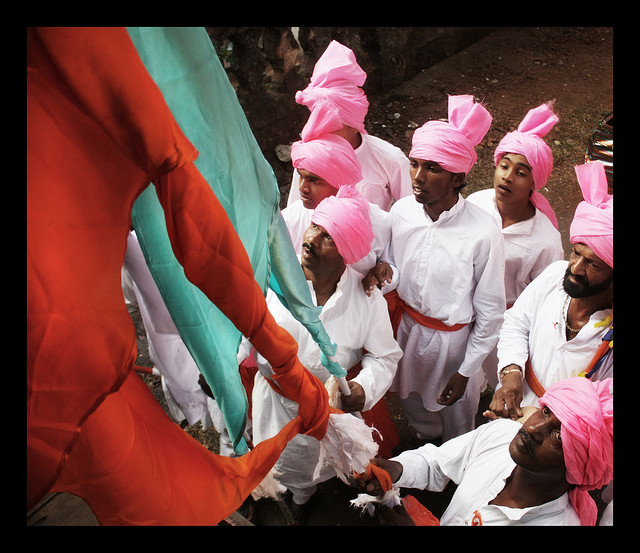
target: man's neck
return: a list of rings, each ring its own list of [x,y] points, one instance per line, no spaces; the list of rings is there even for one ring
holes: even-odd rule
[[[303,267],[304,272],[307,280],[311,281],[316,297],[317,305],[322,307],[335,292],[338,284],[342,275],[346,269],[345,264],[340,267],[326,271],[314,271]]]
[[[439,218],[441,214],[452,209],[455,206],[459,199],[459,195],[456,193],[455,197],[451,197],[446,200],[448,201],[440,201],[429,204],[425,203],[423,204],[423,208],[425,212],[433,222],[436,222]]]
[[[553,479],[541,477],[540,475],[529,472],[523,469],[519,466],[516,467],[508,479],[504,487],[490,503],[507,507],[519,509],[541,505],[556,499],[560,497],[571,488],[564,478]]]
[[[358,148],[362,143],[363,139],[361,133],[356,129],[352,127],[344,126],[339,130],[334,133],[341,137],[345,139],[350,143],[354,150]]]
[[[613,299],[611,290],[606,291],[592,296],[584,297],[572,298],[570,306],[571,315],[579,319],[584,318],[589,319],[595,312],[612,307]]]
[[[502,220],[502,229],[512,225],[529,219],[535,216],[535,207],[529,201],[524,205],[504,203],[496,200],[496,204]]]

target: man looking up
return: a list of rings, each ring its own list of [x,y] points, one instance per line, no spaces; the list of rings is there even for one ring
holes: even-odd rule
[[[569,261],[559,261],[551,265],[527,286],[513,306],[505,314],[498,344],[498,374],[501,385],[496,391],[489,408],[497,416],[521,417],[521,406],[537,406],[537,400],[553,382],[582,374],[595,380],[613,377],[613,355],[607,355],[612,338],[613,310],[613,197],[608,194],[604,165],[599,161],[575,167],[584,198],[577,208],[570,229],[570,238],[573,246]]]
[[[368,411],[380,401],[389,388],[402,353],[393,336],[386,303],[379,289],[369,298],[361,287],[361,275],[350,266],[368,253],[373,239],[368,202],[351,186],[342,186],[336,195],[324,199],[313,213],[310,224],[304,236],[301,263],[315,304],[322,308],[319,317],[332,341],[337,345],[335,361],[352,376],[356,366],[361,367],[359,373],[348,381],[351,395],[342,396],[339,408],[345,412]],[[317,485],[335,475],[329,466],[316,469],[321,453],[319,440],[305,435],[299,435],[289,443],[276,464],[280,482],[291,491],[293,516],[302,515],[305,505],[316,491]],[[298,404],[281,395],[271,367],[261,355],[255,357],[258,368],[252,395],[252,422],[254,443],[259,443],[275,435],[297,415]],[[294,319],[273,293],[269,292],[267,298],[269,309],[275,320],[293,336],[299,346],[298,354],[305,367],[324,384],[331,375],[322,364],[320,349],[307,330]],[[240,351],[249,344],[243,340]]]
[[[355,186],[362,178],[362,169],[355,152],[346,140],[334,134],[322,134],[315,136],[311,130],[307,138],[294,143],[291,150],[292,164],[299,177],[299,186],[300,198],[283,209],[282,214],[296,251],[300,254],[304,234],[308,229],[313,211],[323,199],[335,195],[342,186]],[[365,275],[376,264],[382,254],[390,236],[389,218],[388,213],[373,203],[367,202],[374,236],[368,253],[352,265],[354,269]]]
[[[440,521],[442,525],[596,525],[597,508],[588,491],[602,487],[611,480],[613,471],[613,410],[612,379],[595,382],[577,376],[552,385],[540,400],[541,408],[536,408],[523,422],[506,419],[498,419],[437,447],[430,443],[415,450],[404,452],[391,460],[375,459],[374,463],[387,471],[397,487],[442,491],[450,480],[457,484],[456,490]],[[402,506],[393,511],[387,508],[382,511],[392,524],[412,524]],[[380,493],[380,488],[376,479],[365,484],[367,493]]]

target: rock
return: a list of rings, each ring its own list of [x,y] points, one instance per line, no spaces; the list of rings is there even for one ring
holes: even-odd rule
[[[279,144],[274,149],[276,155],[280,161],[285,162],[291,162],[291,145]]]

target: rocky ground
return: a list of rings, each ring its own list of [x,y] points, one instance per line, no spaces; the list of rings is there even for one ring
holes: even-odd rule
[[[573,167],[584,162],[587,141],[599,122],[613,111],[613,29],[600,27],[576,28],[537,28],[517,27],[500,29],[460,52],[422,71],[412,79],[381,95],[369,96],[370,110],[367,119],[367,131],[395,144],[408,154],[413,130],[428,120],[447,117],[447,94],[473,94],[486,105],[493,117],[493,125],[478,150],[479,161],[469,174],[463,195],[492,186],[493,151],[504,134],[515,129],[528,110],[555,98],[555,109],[561,121],[546,138],[554,153],[554,171],[546,188],[542,190],[556,211],[565,246],[565,254],[569,252],[568,230],[575,208],[581,197]],[[336,480],[322,486],[310,505],[307,525],[376,525],[376,520],[358,515],[348,504],[357,493]],[[61,497],[27,520],[30,525],[61,525],[78,524],[78,513],[87,508],[80,502],[69,504]],[[284,520],[277,504],[262,499],[256,506],[254,525],[282,525]],[[414,448],[417,443],[393,397],[389,404],[401,434],[400,449]],[[437,516],[445,510],[452,488],[440,494],[421,492],[414,495]],[[195,426],[184,428],[215,453],[218,445],[216,432]],[[289,173],[276,171],[284,200],[288,192]],[[143,327],[138,323],[141,352],[139,363],[151,365],[145,356]],[[157,377],[145,377],[150,387],[161,401],[161,393]],[[81,525],[96,524],[90,513],[79,521]],[[295,140],[299,129],[291,129],[291,141]],[[138,316],[134,307],[131,311],[134,319]]]

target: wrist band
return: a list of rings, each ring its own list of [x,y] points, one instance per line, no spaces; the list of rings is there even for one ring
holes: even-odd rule
[[[509,374],[514,372],[518,372],[520,375],[522,379],[523,377],[523,370],[518,367],[516,368],[509,369],[500,371],[500,381],[505,376]]]

